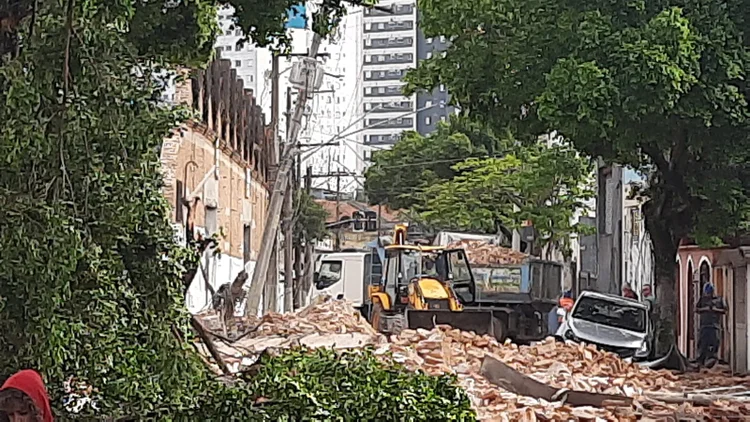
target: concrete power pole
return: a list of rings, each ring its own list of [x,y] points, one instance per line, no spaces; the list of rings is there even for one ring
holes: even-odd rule
[[[293,201],[295,190],[294,183],[290,182],[287,186],[284,199],[283,212],[284,256],[284,312],[292,312],[294,309],[294,279],[293,256]],[[287,137],[289,135],[291,112],[291,88],[288,86],[286,95],[287,105],[286,115],[287,117]],[[289,138],[286,142],[289,143]]]
[[[258,314],[261,296],[265,286],[265,282],[272,256],[272,246],[276,239],[285,194],[295,157],[299,152],[297,141],[308,97],[315,90],[314,82],[313,85],[300,89],[298,98],[293,115],[288,140],[284,146],[281,158],[268,207],[262,241],[257,262],[250,285],[245,287],[248,291],[245,314],[254,316]],[[316,33],[313,39],[307,57],[315,61],[322,40],[321,36]],[[308,73],[305,80],[309,82],[311,78]],[[315,72],[311,77],[315,81]]]
[[[279,56],[274,54],[272,58],[272,67],[271,71],[272,87],[271,118],[271,124],[273,137],[272,148],[273,146],[271,168],[277,168],[279,161],[279,144],[280,140],[279,131],[279,73]],[[278,236],[275,236],[271,247],[270,268],[266,277],[266,284],[262,294],[264,299],[263,308],[265,312],[274,311],[278,311],[278,258],[277,254],[278,246]],[[272,178],[271,183],[275,182],[276,175],[272,173]]]
[[[304,258],[305,259],[304,266],[304,273],[303,282],[299,283],[302,287],[301,295],[301,303],[305,302],[312,285],[314,271],[313,267],[314,263],[314,255],[315,251],[313,241],[307,241],[305,245]],[[312,179],[313,169],[311,165],[306,168],[305,185],[305,191],[307,195],[311,195],[312,191]]]

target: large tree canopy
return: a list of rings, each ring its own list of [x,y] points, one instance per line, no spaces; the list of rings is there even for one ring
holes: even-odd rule
[[[380,380],[376,394],[390,397],[390,407],[404,405],[404,392],[421,392],[432,399],[406,403],[414,415],[437,414],[445,420],[470,420],[473,416],[468,399],[451,377],[430,377],[381,366],[370,354],[352,354],[342,358],[330,351],[311,355],[301,350],[269,360],[256,378],[228,386],[214,376],[189,344],[193,338],[184,301],[182,275],[197,261],[197,255],[176,245],[163,192],[158,151],[166,135],[189,114],[159,105],[161,70],[207,59],[213,42],[215,11],[213,2],[65,2],[0,0],[0,230],[0,382],[20,369],[34,368],[44,375],[57,419],[106,420],[252,421],[369,418],[373,412],[359,405],[372,399],[372,379]],[[239,2],[234,6],[258,21],[254,29],[261,38],[281,30],[287,1]],[[309,204],[300,210],[300,234],[307,239],[320,235],[320,210]],[[254,399],[272,400],[260,409]],[[337,6],[326,2],[332,15]],[[338,393],[342,401],[330,400]]]
[[[750,3],[746,0],[680,0],[620,2],[600,1],[497,0],[447,1],[419,0],[423,28],[427,36],[445,35],[454,40],[446,55],[423,62],[416,71],[408,75],[412,89],[429,88],[443,82],[451,92],[453,100],[474,117],[498,128],[510,128],[524,141],[555,129],[586,154],[633,167],[649,176],[645,211],[647,227],[655,246],[662,344],[670,342],[674,329],[669,323],[674,317],[674,261],[680,239],[692,235],[703,240],[733,235],[747,218],[750,168],[750,142],[747,74],[750,69],[750,51],[745,32],[750,22]]]
[[[524,221],[531,220],[539,233],[541,241],[538,246],[550,245],[552,250],[566,251],[571,234],[579,230],[573,219],[575,211],[585,208],[584,201],[592,196],[592,192],[586,188],[591,172],[590,162],[566,144],[549,144],[545,138],[530,144],[520,144],[511,135],[497,136],[490,130],[465,118],[452,118],[450,124],[441,125],[436,132],[426,137],[409,132],[389,150],[378,151],[373,156],[373,165],[367,169],[365,186],[370,202],[386,204],[395,209],[410,209],[423,225],[436,229],[466,230],[476,232],[509,234]]]
[[[580,158],[572,148],[564,146],[549,146],[540,144],[532,147],[517,148],[516,152],[495,158],[469,159],[452,166],[457,174],[454,178],[429,186],[421,196],[423,201],[418,207],[423,218],[432,225],[443,228],[495,233],[512,228],[518,228],[523,221],[531,221],[539,235],[539,251],[547,245],[546,252],[558,251],[569,253],[569,243],[572,234],[577,233],[580,228],[575,221],[575,212],[586,208],[585,200],[591,198],[592,192],[585,183],[591,174],[591,167],[588,160]]]

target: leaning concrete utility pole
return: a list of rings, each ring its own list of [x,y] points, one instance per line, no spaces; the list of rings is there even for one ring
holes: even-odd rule
[[[300,88],[297,102],[292,118],[288,139],[283,148],[277,175],[270,198],[264,230],[258,258],[253,274],[252,281],[248,289],[248,296],[245,314],[254,316],[258,314],[261,297],[264,287],[272,253],[272,246],[276,238],[286,190],[295,157],[299,152],[297,141],[308,97],[315,89],[315,83],[310,84],[310,80],[315,81],[317,75],[314,67],[305,75],[306,86]],[[306,60],[315,61],[323,38],[317,32],[313,38]],[[308,73],[312,69],[313,75]]]

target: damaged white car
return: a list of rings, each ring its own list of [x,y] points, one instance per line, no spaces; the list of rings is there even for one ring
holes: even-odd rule
[[[639,362],[646,361],[653,357],[653,329],[650,319],[647,305],[637,301],[618,296],[587,291],[581,293],[572,309],[565,317],[556,334],[557,339],[592,344],[603,350],[615,353],[625,359]]]

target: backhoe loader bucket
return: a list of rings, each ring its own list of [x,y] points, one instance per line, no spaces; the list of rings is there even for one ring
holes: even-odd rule
[[[472,331],[479,335],[494,335],[493,315],[492,311],[476,309],[465,309],[461,311],[441,310],[407,310],[405,315],[407,327],[411,329],[421,328],[430,330],[439,325],[448,325],[454,328],[464,331]]]

